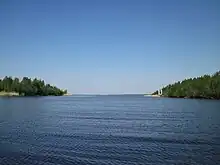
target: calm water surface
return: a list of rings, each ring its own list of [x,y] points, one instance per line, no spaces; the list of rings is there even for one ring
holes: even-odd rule
[[[220,101],[208,100],[199,100],[156,98],[149,98],[141,96],[99,96],[95,97],[36,97],[0,98],[0,165],[23,164],[32,165],[36,164],[45,165],[91,164],[98,165],[120,165],[124,164],[128,165],[145,164],[165,165],[172,164],[187,164],[191,165],[195,164],[214,165],[220,164]]]

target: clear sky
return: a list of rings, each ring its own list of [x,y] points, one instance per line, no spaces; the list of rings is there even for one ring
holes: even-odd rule
[[[140,93],[151,92],[162,86],[185,78],[214,73],[215,71],[220,70],[220,0],[214,0],[97,0],[67,0],[63,1],[51,0],[39,0],[35,1],[29,0],[0,0],[0,77],[6,76],[14,76],[21,77],[25,76],[42,78],[47,82],[62,88],[66,88],[72,93]]]

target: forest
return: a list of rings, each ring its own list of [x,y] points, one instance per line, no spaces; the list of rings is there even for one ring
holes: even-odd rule
[[[187,98],[196,98],[215,99],[220,99],[220,70],[212,75],[206,75],[194,78],[186,79],[182,81],[177,82],[173,84],[171,84],[163,88],[162,89],[163,93],[162,96],[168,97]],[[158,94],[158,91],[157,91],[152,94]]]
[[[20,81],[19,78],[14,78],[6,76],[2,79],[0,79],[0,92],[14,92],[18,93],[21,96],[59,96],[63,95],[67,93],[67,90],[62,90],[56,87],[49,84],[45,84],[45,83],[43,80],[39,79],[36,78],[32,80],[31,78],[25,77]]]

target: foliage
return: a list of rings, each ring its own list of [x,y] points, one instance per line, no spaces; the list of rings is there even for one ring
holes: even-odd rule
[[[175,97],[184,98],[182,97],[191,98],[199,98],[216,99],[220,99],[220,71],[212,75],[205,75],[200,77],[187,79],[183,80],[184,81],[174,83],[167,86],[162,89],[163,91],[163,96],[168,97]],[[153,94],[157,94],[157,91],[153,93]]]
[[[33,80],[27,77],[23,77],[23,78],[21,81],[17,78],[7,77],[7,75],[4,79],[0,79],[0,91],[11,92],[16,92],[20,94],[18,95],[31,96],[46,96],[50,95],[59,96],[63,95],[67,93],[67,90],[62,90],[54,86],[52,86],[49,84],[44,84],[46,83],[42,80],[34,79]]]

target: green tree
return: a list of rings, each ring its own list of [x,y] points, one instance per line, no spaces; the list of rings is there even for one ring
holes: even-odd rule
[[[214,74],[210,76],[211,75],[206,75],[195,78],[186,79],[180,82],[174,83],[175,84],[170,84],[167,86],[163,88],[163,95],[169,97],[179,97],[198,98],[218,99],[220,99],[220,71],[219,71]]]
[[[21,95],[30,96],[49,96],[47,95],[59,96],[64,94],[67,93],[67,90],[62,90],[56,87],[57,86],[51,86],[50,84],[46,84],[45,86],[45,82],[43,80],[35,78],[34,80],[31,79],[27,77],[23,77],[23,78],[20,82],[18,78],[11,79],[13,78],[5,76],[3,80],[0,79],[0,91],[13,92],[17,92]]]
[[[0,90],[1,92],[4,88],[3,87],[3,82],[0,78]]]
[[[13,91],[12,90],[12,83],[13,81],[11,77],[7,77],[7,76],[4,78],[2,84],[3,82],[3,87],[4,91],[9,92]]]
[[[12,83],[12,91],[17,92],[19,92],[20,88],[20,83],[18,78],[14,78],[13,82]]]

